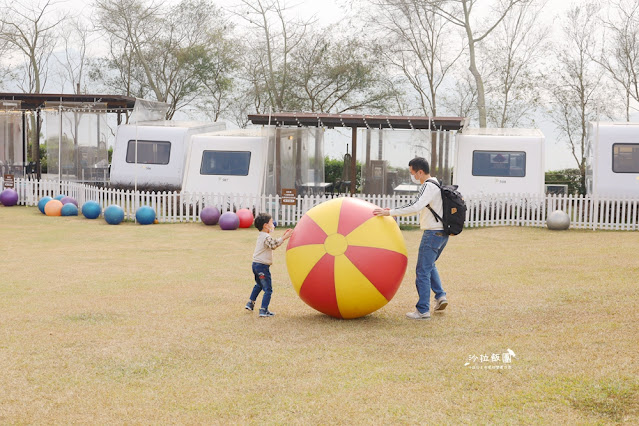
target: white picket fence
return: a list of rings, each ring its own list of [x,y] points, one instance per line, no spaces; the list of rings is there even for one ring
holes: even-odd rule
[[[315,196],[297,196],[297,205],[282,205],[279,196],[260,196],[237,194],[198,193],[178,192],[138,192],[95,187],[74,182],[16,179],[15,188],[19,194],[19,205],[35,206],[42,197],[63,194],[71,196],[77,200],[80,206],[90,200],[97,201],[103,208],[115,203],[124,209],[126,218],[134,219],[137,208],[146,204],[155,210],[158,221],[163,223],[198,222],[201,209],[207,206],[215,206],[222,212],[245,208],[271,214],[280,226],[295,225],[309,209],[331,198],[331,195]],[[470,197],[465,200],[468,208],[466,227],[513,226],[545,227],[547,215],[557,209],[567,212],[571,219],[571,229],[639,230],[639,198],[596,198],[589,196],[560,196],[556,195],[540,196],[525,194],[492,194],[479,197]],[[397,207],[407,204],[412,200],[412,196],[395,196],[358,194],[354,196],[382,207]],[[418,216],[398,217],[399,225],[418,225]]]

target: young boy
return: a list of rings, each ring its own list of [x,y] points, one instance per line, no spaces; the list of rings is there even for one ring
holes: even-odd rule
[[[251,293],[250,298],[245,307],[248,310],[253,311],[257,297],[261,291],[264,291],[261,307],[259,313],[259,317],[271,317],[275,314],[269,311],[268,308],[272,293],[272,285],[270,271],[270,266],[272,263],[272,252],[291,236],[293,229],[287,229],[282,237],[278,239],[271,238],[270,233],[274,231],[274,226],[272,218],[268,213],[260,213],[255,220],[255,227],[260,231],[253,256],[252,270],[255,278],[256,283]]]

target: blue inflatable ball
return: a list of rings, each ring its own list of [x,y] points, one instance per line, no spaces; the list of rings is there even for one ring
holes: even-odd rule
[[[63,194],[60,194],[53,198],[54,199],[60,201],[67,196]]]
[[[95,219],[99,217],[102,211],[101,207],[98,202],[92,201],[88,201],[82,205],[82,214],[88,219]]]
[[[115,225],[119,224],[123,221],[124,217],[124,211],[120,206],[116,205],[109,205],[104,211],[104,219],[108,224]]]
[[[45,214],[44,208],[47,203],[52,200],[52,198],[48,196],[44,196],[46,197],[41,198],[38,203],[38,209],[42,212],[40,213]]]
[[[153,224],[155,220],[155,211],[151,207],[147,206],[141,206],[136,212],[136,219],[138,223],[142,225],[146,225]]]
[[[64,205],[63,206],[61,210],[61,216],[77,216],[78,214],[78,208],[72,203],[68,203]]]

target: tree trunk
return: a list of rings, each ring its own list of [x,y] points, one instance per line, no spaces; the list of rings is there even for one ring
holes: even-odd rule
[[[469,69],[475,79],[477,92],[477,102],[479,117],[479,125],[482,129],[486,127],[485,90],[483,80],[476,64],[475,42],[470,24],[469,11],[466,6],[466,3],[464,2],[465,25],[469,46],[470,64]]]

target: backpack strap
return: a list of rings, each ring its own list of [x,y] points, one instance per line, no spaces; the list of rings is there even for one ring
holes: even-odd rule
[[[444,223],[443,219],[432,209],[430,205],[425,206],[431,211],[435,218],[437,222],[440,222]],[[434,179],[429,179],[425,181],[425,183],[428,182],[435,184],[440,190],[441,192],[441,185],[438,183],[436,178]]]

